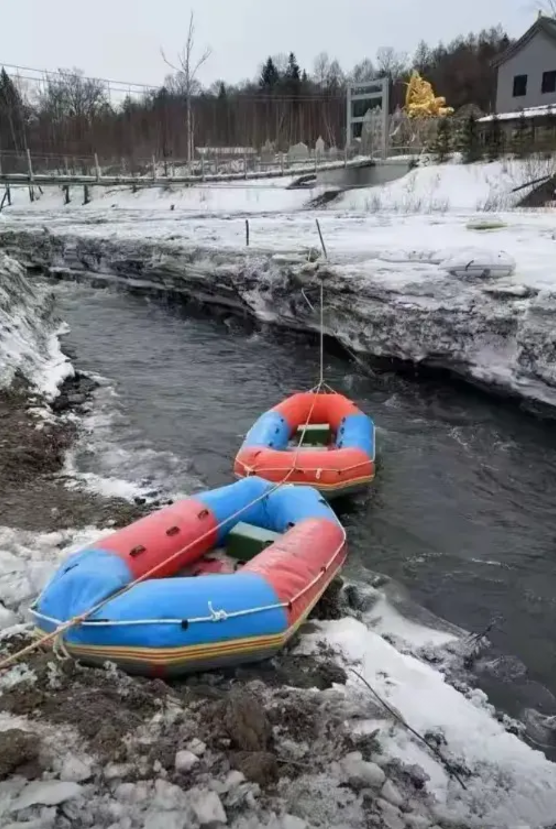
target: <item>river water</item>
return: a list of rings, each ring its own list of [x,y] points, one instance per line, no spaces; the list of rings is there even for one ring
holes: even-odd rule
[[[393,375],[372,379],[340,356],[326,355],[326,381],[351,397],[376,420],[381,463],[373,491],[340,510],[351,541],[348,575],[361,582],[380,572],[393,580],[398,598],[407,596],[406,611],[419,614],[419,607],[470,632],[480,632],[496,621],[489,635],[495,649],[474,668],[493,701],[515,716],[530,708],[549,714],[556,714],[556,659],[554,641],[556,622],[556,435],[553,424],[540,422],[497,400],[438,382],[401,379]],[[313,386],[317,378],[318,348],[313,344],[278,333],[251,333],[235,322],[188,315],[178,307],[167,307],[144,298],[74,283],[56,285],[62,315],[72,327],[67,339],[80,368],[102,375],[107,381],[89,425],[93,432],[82,444],[74,463],[93,483],[110,478],[115,488],[124,480],[175,493],[230,483],[232,458],[253,419],[288,393]]]

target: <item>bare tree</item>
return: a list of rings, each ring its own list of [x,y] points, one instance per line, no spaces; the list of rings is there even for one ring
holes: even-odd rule
[[[90,119],[105,107],[108,103],[105,85],[99,80],[85,77],[81,69],[59,69],[57,73],[53,73],[46,76],[46,84],[40,94],[40,100],[43,106],[63,116]]]
[[[286,73],[288,65],[288,55],[285,53],[278,53],[271,56],[274,64],[280,75],[284,75]]]
[[[377,69],[380,76],[396,80],[406,73],[409,61],[406,53],[398,52],[391,47],[381,47],[377,50],[376,61]]]
[[[350,75],[351,81],[355,83],[363,83],[376,79],[376,71],[371,59],[366,58],[355,65]]]
[[[192,98],[198,86],[197,75],[199,69],[210,57],[212,50],[207,46],[198,59],[194,59],[195,41],[195,28],[194,11],[190,15],[187,39],[184,47],[178,55],[178,66],[173,64],[167,59],[163,50],[161,49],[162,56],[167,65],[177,73],[174,80],[185,100],[186,108],[187,161],[189,165],[194,155],[192,104]]]
[[[328,52],[322,52],[315,58],[313,72],[313,77],[318,86],[329,90],[339,86],[343,83],[344,78],[342,69],[337,59],[330,59]]]
[[[314,61],[313,68],[313,78],[318,85],[322,87],[326,86],[328,80],[330,68],[330,58],[327,52],[323,51],[317,55]]]

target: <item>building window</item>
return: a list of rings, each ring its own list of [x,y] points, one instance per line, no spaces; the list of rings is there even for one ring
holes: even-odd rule
[[[543,94],[548,93],[552,93],[556,92],[556,70],[552,70],[543,73],[541,91]]]
[[[515,75],[513,81],[513,97],[522,97],[526,95],[527,91],[527,83],[528,75]]]

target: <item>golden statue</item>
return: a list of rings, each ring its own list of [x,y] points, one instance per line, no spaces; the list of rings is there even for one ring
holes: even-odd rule
[[[409,117],[416,118],[443,117],[448,115],[454,112],[453,107],[447,107],[445,98],[441,96],[436,97],[430,83],[422,78],[418,72],[414,70],[408,83],[404,108]]]

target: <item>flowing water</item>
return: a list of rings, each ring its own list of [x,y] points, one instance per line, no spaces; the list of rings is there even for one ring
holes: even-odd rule
[[[411,614],[421,607],[469,631],[480,632],[496,621],[489,635],[495,650],[476,667],[493,700],[515,715],[530,707],[548,714],[556,714],[556,671],[554,641],[556,623],[556,436],[553,425],[535,420],[500,401],[438,383],[408,381],[391,375],[372,380],[343,358],[326,355],[326,380],[375,417],[381,462],[373,491],[340,510],[348,530],[351,556],[347,575],[364,582],[376,572],[388,575],[411,601],[401,605]],[[66,282],[56,287],[62,314],[72,328],[66,342],[74,349],[79,367],[102,375],[110,383],[101,393],[90,426],[95,429],[74,458],[78,469],[93,482],[111,478],[115,488],[121,478],[175,493],[230,483],[232,458],[253,419],[290,392],[311,387],[317,378],[318,347],[277,333],[249,333],[237,323],[189,316],[183,309],[165,307],[141,297]]]

